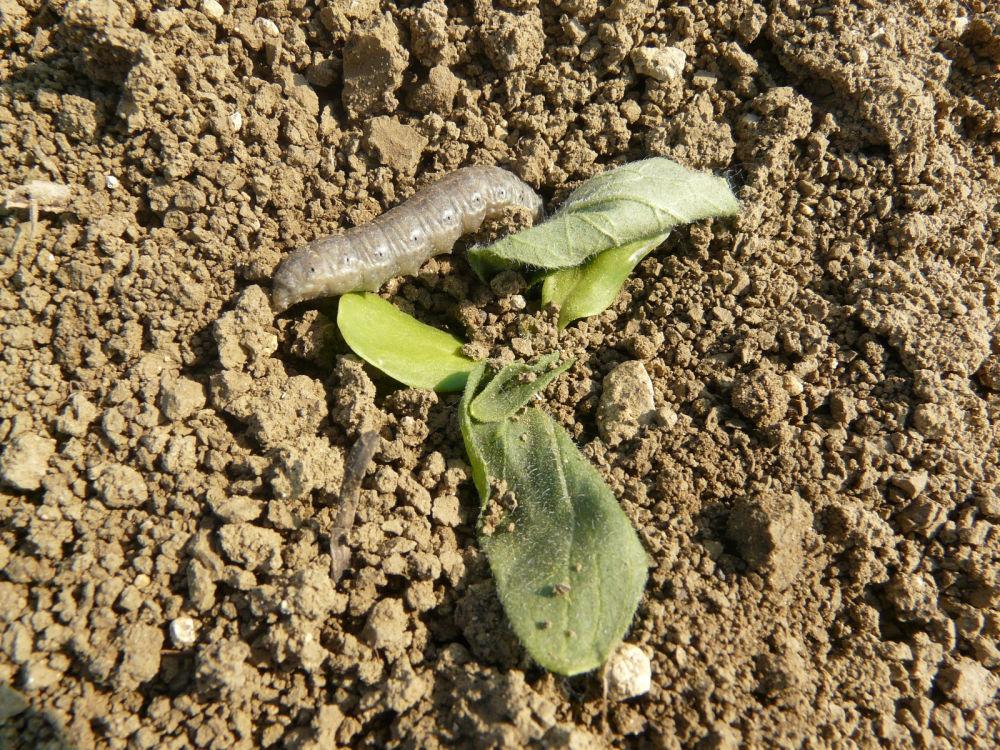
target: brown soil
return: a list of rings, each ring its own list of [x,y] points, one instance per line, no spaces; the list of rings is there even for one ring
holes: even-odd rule
[[[4,191],[45,179],[71,187],[69,200],[44,200],[32,232],[22,188],[0,218],[0,745],[22,748],[619,747],[998,747],[1000,712],[994,699],[1000,670],[1000,300],[996,265],[1000,230],[1000,17],[987,0],[709,2],[514,0],[381,4],[371,0],[169,0],[0,0],[0,172]],[[459,252],[384,290],[399,306],[464,335],[484,355],[521,359],[559,347],[579,358],[545,402],[606,476],[639,529],[655,566],[629,638],[653,658],[651,692],[604,708],[596,675],[564,681],[533,667],[507,628],[474,533],[476,501],[455,420],[456,397],[400,390],[346,355],[331,325],[332,302],[298,308],[275,320],[266,298],[269,277],[282,254],[315,237],[368,220],[435,176],[472,162],[512,168],[556,205],[576,183],[613,165],[653,154],[728,173],[744,205],[739,219],[681,230],[641,266],[613,308],[561,334],[518,273],[481,285]],[[368,427],[383,437],[360,497],[350,569],[332,585],[328,541],[346,451]],[[633,359],[651,376],[658,418],[633,424],[613,447],[600,440],[596,418],[605,374]]]

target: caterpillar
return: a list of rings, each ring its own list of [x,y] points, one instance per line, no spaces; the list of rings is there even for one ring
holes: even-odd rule
[[[343,234],[320,238],[296,250],[280,263],[273,276],[273,305],[279,313],[299,302],[320,297],[339,295],[354,291],[375,291],[394,276],[415,274],[423,263],[432,256],[449,252],[461,235],[478,229],[486,218],[495,217],[506,207],[521,207],[530,210],[534,222],[541,218],[543,210],[542,198],[513,173],[498,167],[471,166],[456,170],[416,192],[408,201],[387,211],[368,224],[350,229]]]

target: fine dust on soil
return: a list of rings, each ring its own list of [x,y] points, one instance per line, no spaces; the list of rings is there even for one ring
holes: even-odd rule
[[[988,0],[710,2],[477,0],[420,4],[290,0],[0,0],[0,171],[3,191],[44,179],[71,187],[67,205],[40,208],[34,233],[21,230],[29,211],[12,206],[0,217],[0,745],[25,748],[632,747],[998,747],[1000,714],[994,700],[1000,668],[1000,335],[996,253],[1000,236],[1000,16]],[[370,219],[434,177],[468,163],[497,163],[518,173],[556,206],[575,184],[613,165],[653,154],[729,174],[744,206],[739,218],[680,230],[641,267],[610,311],[558,333],[520,273],[478,283],[460,251],[383,290],[403,308],[464,335],[482,355],[527,358],[559,347],[579,361],[549,388],[546,404],[600,468],[638,528],[655,566],[628,640],[653,657],[653,687],[646,696],[609,705],[605,727],[597,677],[562,680],[533,667],[507,628],[473,530],[477,505],[454,416],[457,397],[394,388],[340,349],[326,301],[273,318],[267,282],[282,254],[311,239]],[[351,566],[335,588],[327,544],[346,451],[367,428],[383,437],[359,501]],[[622,362],[647,397],[650,380],[656,417],[597,428],[604,377]]]

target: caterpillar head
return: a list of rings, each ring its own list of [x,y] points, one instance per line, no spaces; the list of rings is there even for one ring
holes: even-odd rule
[[[342,235],[320,239],[294,252],[280,263],[273,276],[272,303],[276,313],[280,313],[299,302],[320,297],[333,296],[352,291],[356,285],[357,269],[356,256],[346,248],[330,246],[344,244]],[[336,259],[336,268],[331,267],[331,258]]]
[[[544,215],[544,202],[540,195],[539,195],[527,185],[523,184],[520,188],[521,192],[521,204],[531,211],[533,219],[536,223],[542,219]]]
[[[302,294],[303,287],[304,265],[294,256],[288,256],[280,263],[273,276],[272,291],[272,303],[275,313],[283,312],[293,305],[308,298]]]

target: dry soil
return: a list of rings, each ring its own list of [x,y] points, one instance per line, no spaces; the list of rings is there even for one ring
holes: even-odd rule
[[[366,0],[0,0],[0,189],[14,191],[0,222],[0,745],[18,748],[640,747],[998,747],[997,687],[1000,668],[1000,294],[996,253],[1000,236],[1000,16],[991,0],[785,0],[397,2]],[[680,230],[640,267],[611,310],[559,333],[520,273],[479,283],[459,250],[383,291],[421,319],[452,329],[488,356],[525,358],[561,347],[579,358],[545,400],[615,489],[652,558],[649,584],[628,638],[653,658],[653,689],[643,697],[604,706],[596,676],[561,680],[531,665],[507,628],[474,533],[477,504],[455,420],[456,397],[399,389],[346,354],[333,326],[334,302],[300,306],[276,319],[267,301],[270,274],[283,254],[308,240],[369,220],[436,176],[471,162],[507,166],[541,191],[550,210],[580,181],[620,163],[655,154],[728,175],[744,206],[739,217]],[[382,437],[360,500],[350,569],[334,587],[327,543],[347,449],[369,427]],[[620,362],[649,375],[658,417],[602,441],[597,409],[606,376]],[[69,196],[30,183],[45,180],[69,187]]]

